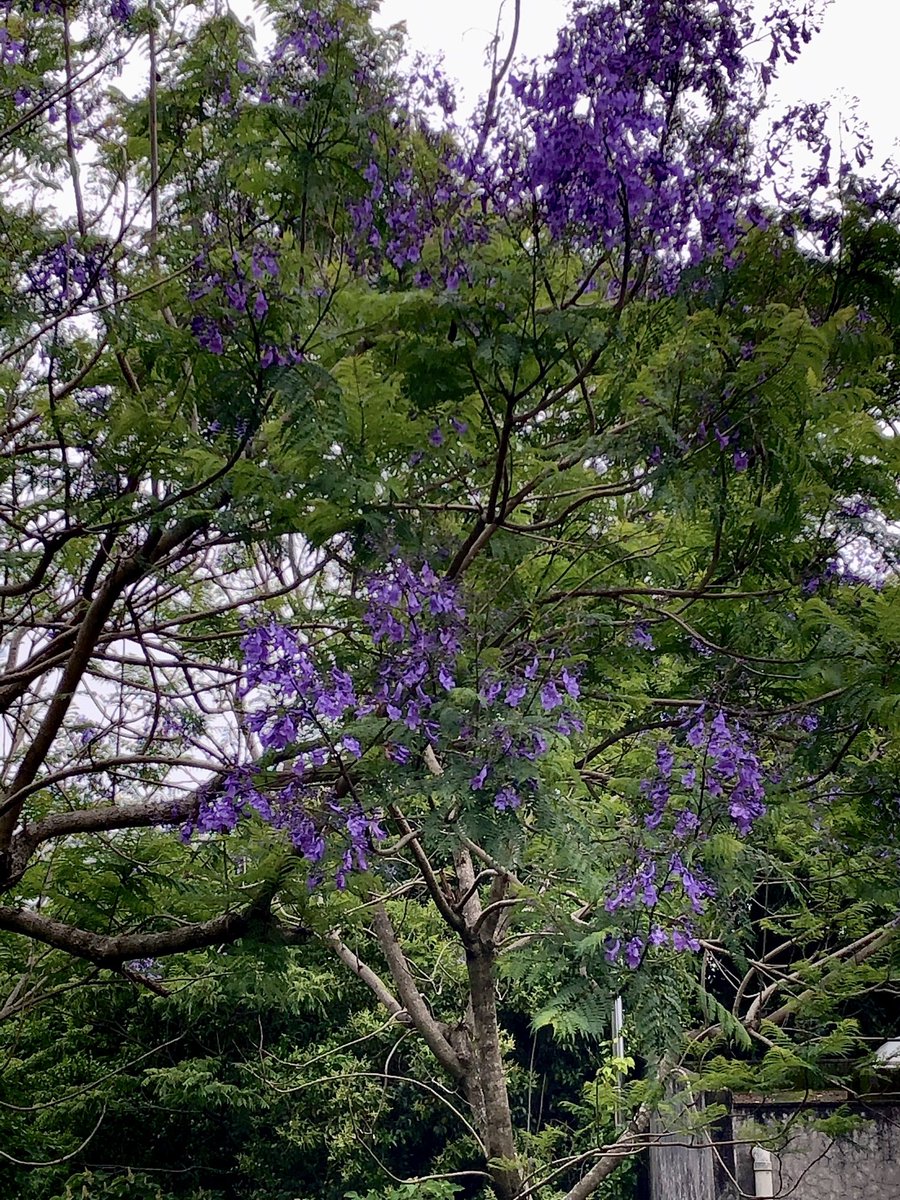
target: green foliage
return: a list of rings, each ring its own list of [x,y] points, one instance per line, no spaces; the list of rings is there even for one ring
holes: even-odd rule
[[[301,65],[303,100],[242,89],[259,66],[251,32],[231,13],[191,7],[134,13],[126,30],[152,53],[153,87],[130,99],[101,73],[87,82],[92,185],[79,176],[71,113],[59,125],[0,96],[10,150],[0,147],[0,518],[0,707],[6,721],[0,823],[0,1125],[5,1193],[27,1200],[448,1200],[486,1197],[503,1166],[563,1195],[589,1157],[644,1105],[686,1129],[710,1122],[666,1095],[672,1070],[691,1091],[800,1091],[859,1083],[872,1041],[894,1030],[900,693],[898,345],[900,239],[888,196],[873,209],[846,200],[837,253],[804,250],[777,220],[745,237],[737,264],[704,261],[667,297],[639,285],[615,303],[615,262],[546,238],[526,211],[483,222],[460,288],[415,285],[411,266],[362,265],[351,209],[368,195],[367,162],[389,177],[401,163],[435,195],[451,138],[403,109],[400,31],[376,32],[368,2],[299,6],[343,22],[317,70]],[[335,846],[316,869],[270,824],[246,812],[234,831],[181,842],[176,832],[240,765],[254,764],[264,793],[282,790],[301,746],[264,751],[246,719],[239,646],[247,624],[271,621],[299,630],[317,654],[366,683],[378,665],[361,616],[365,577],[395,555],[455,577],[469,612],[457,683],[434,707],[437,751],[380,705],[353,718],[362,760],[321,769],[320,822],[351,801],[382,816],[388,837],[342,891],[334,884]],[[701,794],[695,831],[654,830],[645,799],[660,741],[676,741],[700,709],[739,722],[768,775],[767,813],[745,837]],[[483,681],[536,652],[578,674],[583,733],[546,721],[547,753],[502,763],[528,802],[502,813],[475,787],[466,730],[486,720]],[[51,35],[39,20],[20,82],[37,91],[100,52],[95,11],[90,5]],[[519,1161],[493,1153],[473,1054],[496,1048]],[[663,863],[652,902],[610,903],[644,850]],[[499,1018],[475,1031],[473,961],[486,961]],[[716,888],[695,913],[671,863],[674,851]],[[700,951],[648,944],[647,929],[679,930],[687,915]],[[625,1003],[627,1056],[612,1057],[609,1020],[616,996]],[[381,902],[409,974],[399,970],[373,916]],[[87,284],[59,270],[38,286],[52,256],[74,254]],[[299,13],[277,1],[267,9],[279,37],[292,33]],[[448,251],[437,229],[421,252],[436,280]],[[512,746],[536,714],[508,706],[503,725]],[[395,736],[413,746],[409,771],[397,771],[385,749]],[[70,220],[49,193],[78,186],[82,211]],[[633,1164],[603,1185],[609,1199],[634,1191]],[[160,940],[184,954],[148,964],[139,950]],[[437,1066],[434,1045],[453,1050],[460,1067]],[[822,1127],[846,1133],[853,1118],[840,1113]]]

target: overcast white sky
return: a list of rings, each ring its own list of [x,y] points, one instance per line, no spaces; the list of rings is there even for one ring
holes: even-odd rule
[[[825,16],[821,34],[805,49],[802,59],[785,71],[777,96],[787,102],[822,100],[837,94],[859,98],[859,114],[871,128],[878,162],[889,156],[900,133],[900,0],[835,0]],[[469,103],[483,90],[485,74],[483,62],[485,47],[493,35],[499,0],[383,0],[378,24],[387,25],[405,20],[413,48],[433,54],[443,52],[448,72],[461,82]],[[526,57],[535,57],[553,50],[556,29],[564,22],[569,0],[523,0],[519,49]],[[513,0],[506,0],[506,15],[511,16]]]

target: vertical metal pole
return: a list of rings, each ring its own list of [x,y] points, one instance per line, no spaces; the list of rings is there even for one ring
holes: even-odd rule
[[[622,998],[621,995],[615,997],[612,1012],[612,1046],[614,1058],[623,1059],[625,1054],[624,1030],[624,1014]],[[625,1122],[621,1106],[617,1103],[615,1111],[615,1123],[617,1128],[621,1128]],[[624,1077],[620,1071],[617,1078],[617,1093],[621,1098],[621,1091],[624,1081]]]

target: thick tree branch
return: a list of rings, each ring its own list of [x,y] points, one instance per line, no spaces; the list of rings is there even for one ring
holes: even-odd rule
[[[407,1011],[397,1000],[377,973],[364,963],[357,954],[344,944],[336,932],[331,932],[324,939],[342,962],[369,987],[381,1004],[391,1016],[399,1019],[408,1016]]]
[[[809,988],[787,1001],[767,1017],[762,1011],[763,1004],[754,1003],[744,1022],[748,1029],[756,1029],[763,1019],[780,1026],[809,1000],[813,999],[822,991],[828,992],[829,982],[838,978],[848,965],[859,965],[887,946],[897,935],[900,918],[896,918],[892,924],[874,935],[868,935],[840,951],[828,956],[823,962],[838,958],[838,963],[825,973],[817,986]],[[777,991],[788,981],[779,981]]]
[[[614,1143],[604,1149],[602,1156],[595,1164],[564,1196],[562,1200],[587,1200],[623,1162],[644,1148],[643,1136],[649,1129],[652,1115],[650,1107],[642,1106]]]
[[[281,873],[261,887],[256,897],[247,905],[206,920],[163,931],[106,935],[67,924],[29,908],[0,907],[0,930],[19,934],[103,967],[116,968],[133,959],[155,958],[220,944],[238,941],[255,928],[280,929],[271,914],[271,906],[281,877]],[[297,941],[296,934],[285,933],[285,940]]]
[[[433,1017],[416,985],[383,903],[378,900],[373,909],[373,927],[380,947],[384,955],[401,1000],[413,1023],[440,1064],[455,1078],[462,1081],[467,1075],[466,1067],[450,1043],[440,1023]]]
[[[180,799],[174,798],[142,803],[79,809],[51,814],[33,825],[27,825],[12,838],[6,873],[2,880],[3,886],[9,887],[22,876],[32,855],[39,845],[49,840],[73,835],[162,826],[187,820],[196,812],[197,800],[196,793]]]
[[[390,805],[388,809],[397,824],[403,837],[409,837],[409,845],[435,906],[450,928],[458,932],[462,929],[462,919],[453,909],[442,889],[424,849],[400,809],[395,805]]]

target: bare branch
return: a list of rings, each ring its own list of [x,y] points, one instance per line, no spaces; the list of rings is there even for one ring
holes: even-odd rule
[[[325,941],[334,951],[343,963],[367,985],[390,1015],[396,1018],[408,1017],[407,1011],[395,998],[378,974],[364,963],[356,953],[343,943],[336,931],[326,935]]]
[[[465,1080],[467,1073],[466,1068],[447,1038],[444,1027],[433,1017],[416,985],[383,903],[377,902],[373,909],[373,925],[376,937],[386,960],[401,1000],[413,1023],[440,1064],[456,1079]]]

